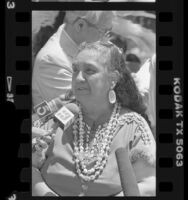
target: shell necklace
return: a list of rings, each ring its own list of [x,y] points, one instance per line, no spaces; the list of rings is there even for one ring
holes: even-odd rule
[[[90,142],[91,130],[91,129],[87,124],[83,122],[83,117],[81,109],[80,109],[78,117],[75,121],[73,125],[74,142],[74,159],[77,173],[81,180],[86,182],[93,181],[98,178],[101,173],[102,173],[104,168],[106,165],[110,151],[110,146],[114,137],[116,129],[118,123],[117,122],[119,115],[121,107],[120,105],[116,103],[110,118],[109,122],[105,124],[101,127],[100,125],[96,131],[96,132],[92,142]],[[86,133],[85,131],[86,128]]]

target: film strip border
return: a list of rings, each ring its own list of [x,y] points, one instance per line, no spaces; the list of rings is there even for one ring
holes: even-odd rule
[[[158,195],[159,199],[164,199],[165,196],[174,199],[183,199],[183,164],[183,118],[183,68],[183,33],[181,32],[183,25],[183,19],[181,19],[180,1],[178,2],[173,1],[166,4],[159,4],[157,10],[158,14],[157,27],[157,68],[158,66],[157,75],[156,93],[158,93],[157,100],[157,140],[158,144],[157,149],[158,160],[157,177],[160,177],[158,183]]]
[[[25,2],[13,1],[6,1],[5,6],[5,50],[5,76],[6,94],[5,94],[8,116],[9,114],[9,119],[7,119],[10,123],[7,127],[7,134],[11,134],[12,138],[10,144],[11,148],[11,152],[7,155],[10,159],[14,158],[12,167],[6,167],[9,174],[7,178],[7,193],[4,195],[9,199],[29,199],[31,195],[28,191],[30,191],[31,175],[30,165],[31,163],[31,144],[30,146],[31,122],[30,124],[31,113],[30,108],[32,104],[31,99],[31,70],[30,51],[31,41],[30,37],[31,33],[31,24],[30,26],[31,18],[29,4],[21,5]],[[10,136],[6,136],[8,141]],[[6,163],[10,166],[10,161]]]
[[[177,1],[158,1],[156,2],[157,26],[157,80],[156,87],[157,97],[156,101],[157,113],[157,133],[156,137],[157,145],[157,197],[161,200],[168,198],[175,199],[183,199],[183,181],[184,177],[183,170],[184,165],[183,156],[183,106],[183,26],[183,17],[181,17],[183,2]],[[24,5],[18,1],[11,0],[6,2],[5,8],[6,10],[6,36],[5,40],[6,46],[6,68],[5,72],[6,92],[6,102],[7,108],[11,121],[16,121],[16,125],[13,129],[9,128],[14,134],[13,154],[9,155],[17,158],[16,162],[17,168],[12,172],[17,174],[12,174],[15,180],[21,180],[11,185],[14,187],[9,190],[10,197],[7,196],[7,199],[18,197],[18,199],[31,199],[31,171],[30,167],[31,161],[31,143],[30,145],[31,124],[31,72],[31,2]]]

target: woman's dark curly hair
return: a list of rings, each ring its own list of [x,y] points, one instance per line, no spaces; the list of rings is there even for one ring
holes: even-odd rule
[[[146,107],[143,101],[143,99],[140,93],[130,72],[126,65],[122,51],[117,46],[112,43],[108,41],[96,41],[98,42],[88,43],[83,43],[81,44],[79,52],[85,49],[94,49],[101,53],[100,54],[100,59],[107,63],[108,69],[113,72],[113,71],[117,70],[118,71],[120,76],[119,79],[114,88],[117,98],[117,102],[119,102],[120,103],[122,107],[131,109],[132,110],[140,114],[145,118],[147,118],[145,115]]]

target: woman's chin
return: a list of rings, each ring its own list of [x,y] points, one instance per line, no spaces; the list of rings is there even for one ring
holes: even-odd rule
[[[82,101],[80,102],[87,100],[85,99],[89,96],[89,92],[87,91],[77,91],[79,92],[75,92],[75,96],[77,101]]]

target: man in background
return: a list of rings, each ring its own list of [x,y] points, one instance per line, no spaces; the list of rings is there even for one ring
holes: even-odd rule
[[[72,72],[72,61],[78,50],[78,45],[85,41],[88,42],[93,42],[98,40],[104,36],[107,32],[111,30],[112,26],[113,12],[111,11],[67,11],[65,15],[65,19],[63,24],[59,27],[56,33],[50,37],[50,38],[44,46],[39,52],[36,57],[33,69],[32,82],[32,94],[33,106],[37,105],[43,101],[49,101],[61,95],[65,95],[71,88]]]

